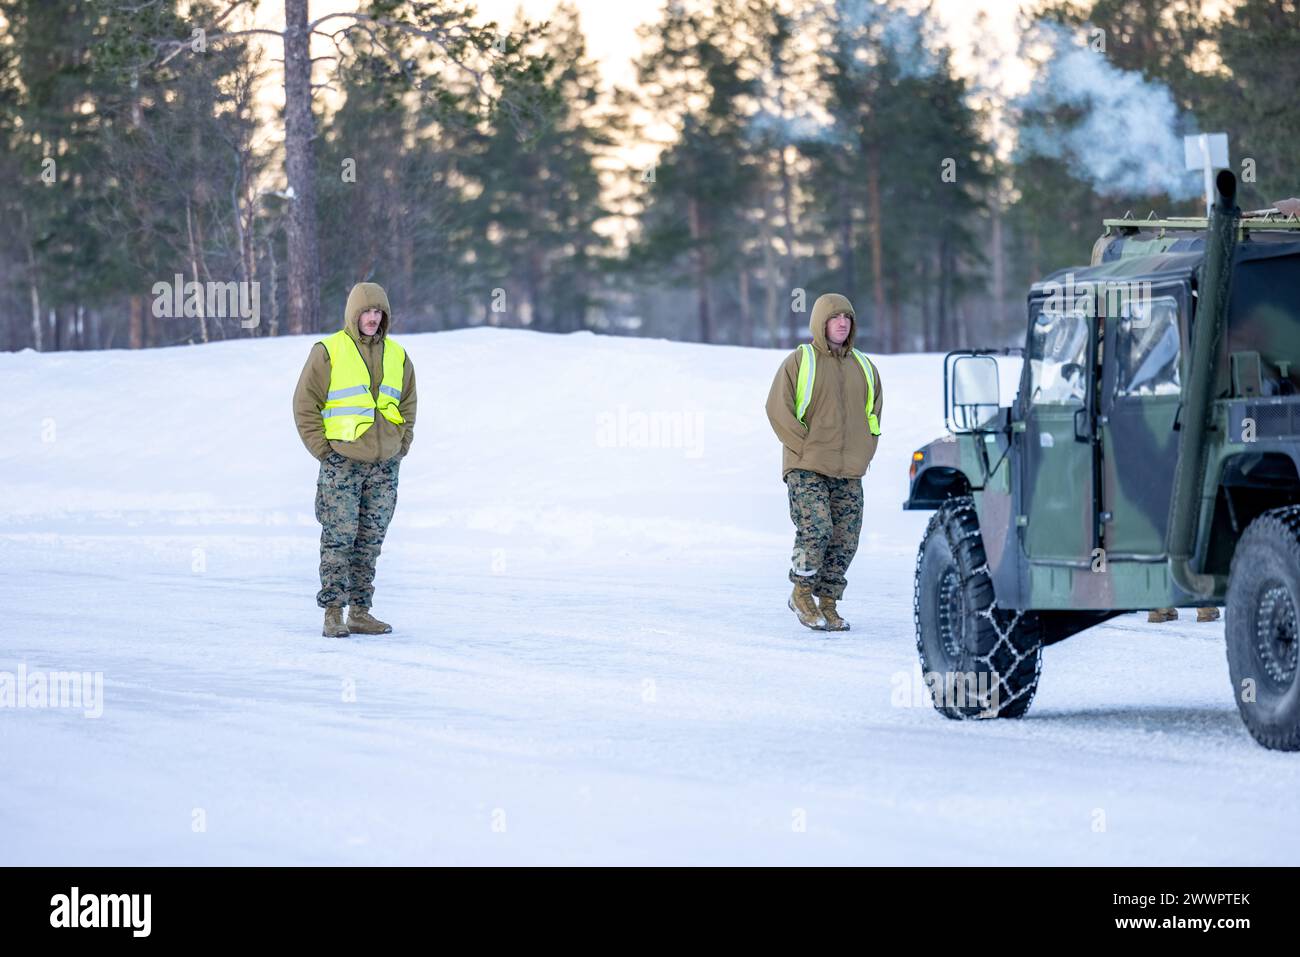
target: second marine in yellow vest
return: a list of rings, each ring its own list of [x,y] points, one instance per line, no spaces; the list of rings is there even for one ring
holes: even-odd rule
[[[827,340],[826,325],[830,315],[840,312],[854,313],[848,298],[837,294],[826,294],[815,301],[810,319],[812,343],[796,349],[788,356],[774,378],[765,407],[771,426],[783,445],[782,474],[801,468],[834,478],[862,478],[877,450],[884,391],[877,369],[867,357],[853,348],[857,327],[856,318],[843,347],[835,348]]]

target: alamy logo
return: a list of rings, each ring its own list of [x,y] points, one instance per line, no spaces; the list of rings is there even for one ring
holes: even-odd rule
[[[260,281],[240,282],[186,282],[182,274],[175,274],[173,282],[161,281],[151,286],[153,295],[152,312],[156,318],[216,318],[239,317],[243,329],[256,328],[260,323]]]
[[[50,925],[55,928],[131,928],[134,937],[149,937],[151,929],[151,894],[94,894],[82,895],[75,885],[69,894],[58,894],[51,898]]]
[[[1054,279],[1043,283],[1043,290],[1046,295],[1042,309],[1043,314],[1053,318],[1078,313],[1088,316],[1098,315],[1111,316],[1132,315],[1131,325],[1135,328],[1144,328],[1148,325],[1153,294],[1151,281],[1114,281],[1076,283],[1074,272],[1066,273],[1064,284]]]
[[[923,673],[919,664],[913,664],[912,674],[900,670],[891,676],[891,706],[896,707],[928,707],[932,705],[943,708],[980,708],[975,716],[981,718],[996,717],[999,711],[1001,682],[998,674],[990,671],[944,672],[928,671]]]
[[[103,713],[103,672],[95,672],[29,671],[24,663],[19,665],[17,672],[0,671],[0,708],[33,709],[65,708],[82,710],[85,718],[100,718]]]
[[[626,405],[619,405],[616,412],[603,412],[596,416],[596,445],[601,448],[622,448],[682,449],[686,458],[700,458],[703,453],[702,436],[704,415],[697,411],[645,411],[629,409]]]

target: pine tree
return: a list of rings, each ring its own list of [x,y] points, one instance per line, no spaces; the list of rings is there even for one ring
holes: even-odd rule
[[[326,308],[326,327],[341,324],[341,306],[354,282],[375,281],[384,285],[396,309],[400,303],[402,330],[442,328],[463,316],[467,300],[463,275],[468,246],[466,217],[455,131],[476,123],[473,101],[464,84],[439,73],[418,45],[398,31],[386,31],[373,42],[363,36],[354,40],[353,55],[340,71],[343,103],[324,125],[317,150],[320,197],[322,300],[335,308]],[[419,83],[419,96],[411,94],[412,83]]]
[[[832,125],[830,134],[805,146],[813,165],[808,182],[822,239],[820,254],[826,270],[817,278],[845,291],[858,302],[859,341],[871,348],[891,351],[950,343],[955,335],[956,310],[964,293],[984,288],[981,229],[990,182],[989,145],[982,138],[966,84],[954,76],[948,52],[936,38],[928,17],[889,6],[837,0],[827,10],[829,45],[820,63]]]
[[[85,309],[96,304],[110,280],[110,247],[105,238],[86,230],[86,224],[104,204],[103,150],[98,136],[101,120],[96,108],[104,93],[103,83],[93,75],[88,52],[98,22],[92,4],[83,2],[52,4],[31,0],[2,0],[0,10],[10,38],[7,91],[11,149],[6,160],[18,175],[1,185],[4,207],[17,213],[12,219],[30,311],[32,344],[39,349],[60,349],[86,345]]]
[[[1265,208],[1280,199],[1300,196],[1300,171],[1295,158],[1300,147],[1300,112],[1295,105],[1300,82],[1300,13],[1294,1],[1243,0],[1232,7],[1215,32],[1221,69],[1198,75],[1198,95],[1208,108],[1203,119],[1211,128],[1229,132],[1230,151],[1241,181],[1240,202],[1244,208]]]
[[[719,341],[724,326],[732,342],[748,336],[752,322],[745,296],[747,211],[758,180],[756,160],[745,139],[747,119],[755,110],[756,80],[742,71],[743,38],[735,35],[740,19],[737,5],[729,0],[706,12],[670,2],[665,6],[660,23],[642,32],[650,47],[637,63],[644,107],[671,124],[677,137],[653,167],[653,183],[647,183],[645,205],[639,220],[639,233],[629,255],[643,279],[693,289],[698,340],[705,342]]]
[[[99,139],[110,184],[106,208],[89,223],[98,235],[111,238],[115,274],[126,282],[132,317],[153,304],[153,283],[172,283],[178,274],[187,282],[222,284],[259,281],[256,182],[265,160],[252,146],[256,128],[252,107],[252,85],[255,69],[247,43],[231,43],[208,49],[191,50],[160,69],[140,71],[134,58],[105,44],[93,50],[99,74],[116,83],[98,107],[103,123]],[[242,333],[241,317],[207,313],[207,302],[197,317],[144,318],[153,344],[212,340]],[[141,34],[179,32],[187,28],[174,3],[139,8]],[[188,15],[203,18],[214,14],[213,4],[202,0],[189,6]],[[258,319],[275,312],[272,303],[260,303]]]
[[[565,332],[585,328],[594,300],[597,271],[605,254],[606,241],[595,230],[596,223],[607,215],[595,162],[612,145],[594,63],[588,58],[576,8],[562,3],[537,38],[538,47],[548,52],[547,65],[539,77],[518,80],[504,91],[511,99],[538,102],[549,95],[546,107],[524,135],[499,113],[465,139],[468,157],[461,168],[478,188],[466,211],[472,226],[475,269],[482,284],[505,291],[505,314],[486,313],[491,318],[524,323],[537,330]]]
[[[754,212],[756,247],[754,253],[756,281],[762,292],[762,339],[769,345],[787,346],[805,334],[807,295],[802,296],[803,313],[795,313],[800,235],[801,193],[798,166],[805,143],[819,140],[827,131],[815,116],[819,110],[816,64],[797,44],[798,36],[814,22],[808,11],[770,0],[755,0],[746,7],[750,27],[758,41],[753,48],[756,75],[760,78],[757,109],[747,125],[747,137],[756,152],[757,206]]]

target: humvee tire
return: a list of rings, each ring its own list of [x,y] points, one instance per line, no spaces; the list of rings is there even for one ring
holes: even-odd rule
[[[1023,716],[1033,700],[1041,668],[1041,633],[1037,617],[1031,613],[1008,612],[997,608],[972,497],[949,497],[932,516],[918,554],[914,587],[914,613],[917,647],[924,676],[936,709],[951,719]]]
[[[1297,679],[1297,653],[1300,646],[1296,614],[1300,609],[1300,505],[1266,511],[1249,524],[1239,541],[1231,565],[1226,603],[1226,649],[1234,696],[1243,722],[1258,743],[1272,750],[1300,751],[1300,683]]]

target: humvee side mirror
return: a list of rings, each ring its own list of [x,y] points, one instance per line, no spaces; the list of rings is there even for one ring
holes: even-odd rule
[[[950,354],[946,363],[945,390],[949,404],[945,411],[948,428],[954,432],[969,432],[989,428],[1000,406],[1000,385],[998,363],[993,356],[985,354]]]

